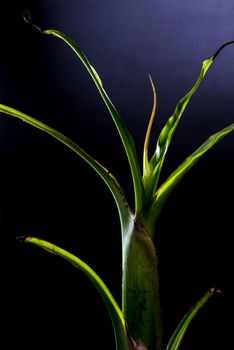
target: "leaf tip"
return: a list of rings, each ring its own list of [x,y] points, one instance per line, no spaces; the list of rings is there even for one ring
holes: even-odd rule
[[[27,243],[33,243],[33,237],[27,236],[22,236],[24,235],[16,237],[16,240],[20,242]]]
[[[215,294],[220,294],[218,295],[222,294],[222,290],[221,289],[217,287],[212,287],[214,288],[210,288],[209,291],[209,292],[211,296]]]
[[[234,40],[230,41],[229,41],[223,44],[215,53],[212,57],[213,60],[217,57],[220,52],[227,46],[233,44],[234,44]]]
[[[150,73],[148,73],[148,77],[150,81],[151,83],[152,81],[152,77]]]
[[[41,28],[36,24],[32,21],[32,18],[30,12],[27,10],[25,10],[23,14],[23,18],[25,22],[35,28],[41,32],[42,32]]]
[[[156,90],[154,82],[152,77],[150,73],[148,73],[148,75],[152,88],[154,95],[156,92]]]
[[[18,236],[17,235],[16,240],[20,242],[25,242],[27,238],[26,236]]]

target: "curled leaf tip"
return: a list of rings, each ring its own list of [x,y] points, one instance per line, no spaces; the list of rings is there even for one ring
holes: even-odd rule
[[[17,240],[21,242],[25,242],[26,240],[26,236],[19,236],[15,238],[17,239]]]
[[[214,288],[210,288],[209,292],[211,295],[211,296],[215,294],[222,294],[222,290],[221,289],[217,287],[212,287]]]
[[[42,32],[41,28],[36,24],[33,22],[29,11],[27,10],[25,10],[23,16],[24,21],[35,28],[41,32]]]
[[[215,53],[213,56],[213,61],[223,49],[224,48],[229,45],[234,44],[234,40],[227,42],[222,45]]]

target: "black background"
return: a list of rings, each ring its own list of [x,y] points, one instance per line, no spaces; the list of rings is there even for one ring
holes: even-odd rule
[[[202,61],[213,54],[221,44],[234,38],[234,5],[232,1],[126,1],[24,1],[1,4],[0,59],[0,102],[23,111],[43,121],[71,138],[108,168],[120,181],[132,203],[131,180],[126,159],[114,126],[90,78],[74,54],[60,40],[42,35],[23,21],[22,14],[28,8],[34,20],[44,29],[51,27],[65,32],[78,42],[100,75],[108,92],[134,137],[141,158],[145,132],[152,105],[152,94],[147,75],[149,71],[155,80],[158,92],[158,114],[154,131],[156,135],[172,111],[176,103],[192,86],[198,74]],[[120,303],[121,289],[121,252],[120,229],[114,201],[99,177],[73,153],[48,136],[17,120],[1,115],[0,122],[1,189],[0,204],[0,218],[2,270],[1,277],[3,333],[7,340],[6,350],[16,342],[18,347],[31,348],[37,347],[91,348],[114,349],[114,337],[108,315],[94,288],[86,278],[67,263],[32,246],[23,245],[15,240],[16,235],[33,235],[49,240],[75,253],[92,267],[104,280]],[[233,177],[234,173],[233,156],[234,142],[232,134],[215,147],[189,174],[173,193],[163,210],[157,236],[157,243],[160,265],[161,288],[166,340],[189,307],[210,287],[219,286],[223,291],[222,296],[216,297],[198,314],[180,349],[221,349],[231,342],[231,321],[227,320],[233,310],[231,304],[233,268]],[[211,134],[233,122],[234,118],[233,88],[234,84],[234,47],[228,47],[217,59],[186,111],[171,146],[163,173],[164,179],[189,154]]]

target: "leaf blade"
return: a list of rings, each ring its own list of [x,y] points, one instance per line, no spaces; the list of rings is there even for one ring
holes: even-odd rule
[[[136,212],[140,212],[144,204],[144,190],[141,178],[141,174],[134,140],[133,140],[132,136],[126,127],[119,114],[103,87],[102,82],[97,72],[91,65],[89,61],[85,55],[76,43],[63,33],[56,30],[50,29],[42,31],[43,35],[44,34],[52,35],[64,41],[75,53],[81,61],[85,67],[92,78],[102,98],[108,109],[116,127],[118,131],[123,145],[128,159],[131,171],[134,188],[135,204]]]
[[[173,137],[175,131],[188,104],[190,100],[195,93],[199,87],[209,69],[218,55],[225,47],[229,45],[234,44],[234,40],[226,43],[219,48],[214,55],[207,59],[203,61],[201,70],[197,80],[192,88],[177,104],[174,112],[165,125],[160,134],[158,140],[155,153],[151,159],[149,163],[150,169],[151,167],[151,172],[148,179],[145,180],[146,183],[150,183],[150,186],[154,186],[155,192],[156,190],[161,171],[165,158],[167,152]]]
[[[220,292],[214,288],[213,288],[206,292],[205,294],[188,312],[181,321],[177,327],[170,340],[167,346],[166,350],[177,350],[179,349],[184,336],[191,322],[194,318],[200,309],[204,306],[214,293],[215,292]]]
[[[232,124],[227,127],[212,135],[196,150],[189,156],[185,160],[168,178],[160,187],[157,191],[154,197],[154,205],[156,210],[160,210],[166,199],[175,187],[182,179],[191,168],[210,150],[220,141],[234,131],[234,124]]]
[[[66,250],[59,247],[51,243],[44,240],[39,239],[35,237],[28,237],[24,238],[25,243],[30,243],[35,245],[49,252],[57,255],[68,261],[85,274],[95,286],[103,300],[107,308],[110,315],[115,333],[116,345],[116,350],[129,350],[128,343],[128,339],[124,317],[117,303],[108,288],[103,281],[95,272],[90,266],[85,263],[80,259]]]
[[[150,74],[149,73],[149,77],[153,93],[153,105],[151,114],[145,138],[143,153],[143,177],[147,175],[150,171],[148,157],[148,149],[153,123],[155,119],[157,103],[157,98],[156,89],[154,83]]]
[[[118,209],[122,230],[122,234],[124,234],[124,228],[127,226],[132,214],[129,207],[123,190],[118,182],[112,174],[104,167],[74,142],[65,136],[61,133],[45,124],[34,118],[22,112],[10,107],[0,104],[0,112],[22,120],[27,123],[43,131],[59,141],[69,148],[74,152],[80,156],[84,160],[95,170],[104,181],[110,190],[115,200]]]

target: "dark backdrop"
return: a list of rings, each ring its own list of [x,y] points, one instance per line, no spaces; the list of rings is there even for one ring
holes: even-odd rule
[[[158,94],[158,113],[154,132],[156,136],[178,101],[192,86],[198,74],[202,61],[213,54],[221,44],[234,38],[234,1],[155,1],[151,0],[89,1],[25,1],[1,3],[0,42],[0,99],[2,103],[12,106],[38,118],[69,136],[114,173],[121,182],[132,204],[131,180],[125,155],[113,124],[92,82],[77,58],[60,40],[42,35],[22,21],[22,12],[29,8],[34,21],[44,28],[54,28],[65,32],[78,42],[100,75],[108,91],[135,139],[140,158],[152,102],[152,94],[147,75],[149,71],[156,82]],[[0,216],[2,271],[1,277],[3,334],[7,336],[7,350],[16,341],[19,348],[49,347],[53,349],[59,347],[84,349],[115,349],[111,323],[99,296],[86,278],[65,262],[33,247],[17,242],[14,237],[21,235],[33,235],[49,240],[70,250],[92,266],[104,280],[120,303],[121,265],[120,229],[115,205],[107,189],[95,173],[71,152],[50,137],[10,117],[0,116],[1,193],[0,200]],[[157,236],[157,243],[160,262],[161,287],[166,339],[186,311],[209,287],[218,286],[223,289],[223,295],[213,299],[197,317],[184,341],[182,349],[221,349],[231,342],[231,324],[228,318],[233,311],[231,304],[233,267],[232,247],[233,213],[234,140],[232,135],[221,142],[189,174],[174,192],[163,210]],[[186,111],[171,146],[163,174],[164,178],[210,135],[234,121],[233,87],[234,83],[234,47],[227,47],[217,59]]]

